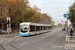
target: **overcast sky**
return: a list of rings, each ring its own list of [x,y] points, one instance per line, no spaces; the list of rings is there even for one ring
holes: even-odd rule
[[[41,9],[41,13],[46,13],[52,17],[53,21],[57,21],[57,23],[61,23],[61,20],[65,21],[65,17],[64,19],[63,14],[67,13],[69,10],[69,6],[73,4],[74,2],[74,0],[29,0],[31,8],[32,7],[35,5],[39,8]]]

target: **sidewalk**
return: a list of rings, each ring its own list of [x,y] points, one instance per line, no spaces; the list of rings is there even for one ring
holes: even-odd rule
[[[70,36],[70,30],[68,30],[69,42],[68,44],[66,41],[66,46],[75,47],[75,31],[72,33],[73,35],[72,39]]]
[[[15,36],[19,35],[19,33],[13,33],[11,34],[7,35],[9,34],[0,34],[0,38],[8,37],[10,35]]]

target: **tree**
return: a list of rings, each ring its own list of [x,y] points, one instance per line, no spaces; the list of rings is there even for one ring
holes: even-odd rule
[[[34,17],[35,13],[35,11],[30,8],[29,10],[26,10],[26,12],[24,16],[24,20],[22,21],[26,22],[29,22],[29,19]]]
[[[62,24],[64,25],[62,26],[66,28],[68,26],[66,24]]]
[[[12,18],[12,30],[14,27],[19,27],[19,25],[22,22],[22,14],[25,15],[26,10],[28,9],[28,5],[27,5],[29,3],[28,0],[0,0],[0,10],[3,10],[3,12],[5,12],[8,18],[8,16]],[[4,10],[5,9],[5,10]],[[6,11],[7,10],[7,11]]]
[[[34,9],[27,5],[29,4],[28,0],[0,0],[0,10],[3,10],[5,11],[3,12],[5,12],[7,16],[8,18],[8,16],[12,18],[12,30],[14,28],[18,28],[20,23],[23,22],[30,22],[39,23],[43,23],[41,22],[45,20],[45,22],[44,24],[47,24],[52,22],[52,18],[46,14],[44,14],[42,15],[40,11],[42,10],[40,9],[36,6],[34,6]],[[7,10],[6,12],[4,9],[8,9]],[[35,11],[35,9],[36,9],[36,10]],[[46,18],[47,19],[45,19],[45,18]]]
[[[43,16],[41,15],[41,12],[37,11],[40,10],[38,7],[34,6],[33,8],[30,8],[28,10],[27,9],[25,15],[24,15],[24,22],[34,22],[34,23],[41,23],[41,20],[43,20]],[[36,8],[34,9],[34,7]],[[37,9],[35,10],[35,9]]]
[[[52,22],[52,18],[45,13],[42,14],[42,15],[44,19],[43,18],[42,23],[47,24],[53,23]]]
[[[74,21],[74,13],[75,3],[69,7],[68,19],[69,19],[71,23],[72,21],[73,25],[74,26],[75,26]]]
[[[58,27],[62,27],[62,24],[60,23],[58,23]]]
[[[52,27],[56,27],[56,25],[52,25]]]

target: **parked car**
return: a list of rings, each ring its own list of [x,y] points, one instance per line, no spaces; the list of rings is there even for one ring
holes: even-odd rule
[[[0,29],[0,34],[7,34],[7,30]]]
[[[0,34],[2,34],[2,29],[0,29]]]

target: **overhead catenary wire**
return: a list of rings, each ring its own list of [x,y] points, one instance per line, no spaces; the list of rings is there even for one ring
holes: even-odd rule
[[[42,5],[49,4],[53,1],[55,1],[53,0],[51,1],[49,1],[45,3],[39,4],[36,5]]]
[[[29,5],[33,4],[34,0],[33,0],[31,4]]]

